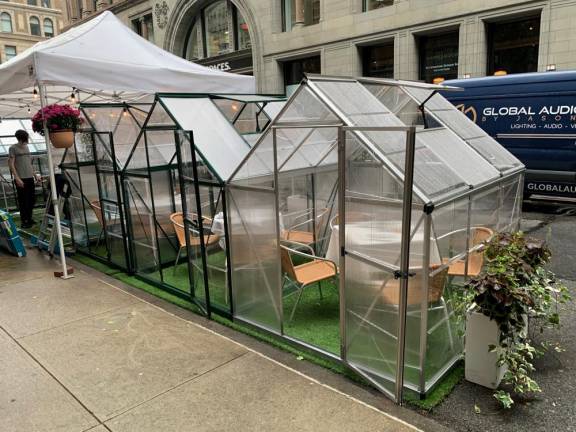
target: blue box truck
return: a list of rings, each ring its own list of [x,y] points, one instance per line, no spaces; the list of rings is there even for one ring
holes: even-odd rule
[[[444,96],[525,164],[527,169],[525,181],[524,198],[576,200],[576,71],[557,72],[532,73],[446,81],[444,84],[463,88],[458,92],[443,92]]]

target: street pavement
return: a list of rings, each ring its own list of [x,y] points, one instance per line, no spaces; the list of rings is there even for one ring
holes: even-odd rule
[[[181,309],[78,264],[74,279],[62,280],[51,277],[57,265],[31,249],[27,258],[16,258],[0,253],[0,431],[13,432],[53,431],[62,432],[112,432],[231,431],[443,431],[447,429],[413,411],[394,405],[383,396],[328,371]]]
[[[551,350],[535,361],[536,371],[533,376],[542,388],[542,393],[520,398],[512,410],[503,410],[492,396],[493,391],[465,381],[459,384],[446,400],[431,412],[430,417],[457,431],[483,432],[490,430],[497,430],[501,432],[546,432],[553,431],[576,432],[576,366],[574,362],[576,355],[576,301],[560,307],[561,327],[560,331],[547,331],[540,335],[535,328],[531,329],[535,341],[549,341],[558,342],[565,351],[559,352]],[[531,203],[524,206],[522,229],[529,235],[546,240],[552,251],[551,269],[561,278],[571,291],[572,297],[576,300],[576,205],[540,204]]]

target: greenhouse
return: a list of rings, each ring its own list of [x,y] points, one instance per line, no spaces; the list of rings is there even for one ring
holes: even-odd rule
[[[72,186],[71,208],[74,237],[78,249],[136,275],[195,303],[209,316],[213,311],[346,364],[394,400],[401,401],[404,388],[425,396],[462,357],[461,328],[454,313],[464,281],[479,272],[484,258],[479,246],[495,232],[518,229],[524,166],[439,94],[447,87],[390,80],[309,76],[287,102],[271,96],[216,94],[158,94],[149,102],[80,105],[88,124],[64,159],[63,167]]]
[[[72,225],[77,250],[133,273],[165,289],[194,301],[208,313],[214,308],[230,315],[230,304],[226,282],[228,278],[224,211],[225,207],[223,187],[226,176],[216,158],[231,158],[236,151],[238,164],[278,110],[281,100],[275,97],[243,95],[159,95],[149,103],[89,103],[79,105],[87,121],[84,130],[77,134],[75,146],[68,151],[62,165],[71,186]],[[220,232],[199,237],[199,233],[213,227],[198,227],[199,219],[218,225]],[[217,142],[205,134],[214,129],[221,131]],[[201,195],[200,208],[195,201],[195,193]],[[197,151],[191,154],[192,141]],[[214,294],[210,308],[210,291]],[[204,247],[208,251],[204,262]]]
[[[524,166],[438,93],[447,87],[389,80],[308,76],[230,177],[227,189],[228,222],[233,310],[235,318],[342,361],[396,401],[401,401],[403,387],[425,395],[462,356],[462,342],[453,310],[462,282],[479,271],[483,261],[480,244],[495,232],[519,228]]]

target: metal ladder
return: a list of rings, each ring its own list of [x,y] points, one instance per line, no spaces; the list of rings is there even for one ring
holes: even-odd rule
[[[37,247],[41,250],[47,251],[51,257],[54,256],[55,251],[58,241],[57,230],[56,232],[54,221],[54,216],[49,212],[51,207],[52,201],[51,194],[48,194],[43,218],[40,227],[39,233],[37,237]],[[64,206],[68,192],[67,190],[70,186],[65,182],[62,193],[58,197],[56,205],[57,205],[61,216],[61,229],[65,250],[67,245],[72,245],[72,232],[68,223],[62,218]]]

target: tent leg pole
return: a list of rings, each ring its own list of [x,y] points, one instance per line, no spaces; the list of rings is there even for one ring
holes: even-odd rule
[[[57,201],[57,194],[53,161],[49,138],[49,132],[45,118],[43,122],[44,134],[48,159],[52,204],[54,211],[54,224],[56,228],[57,234],[60,258],[62,268],[61,279],[68,279],[74,276],[68,274],[68,269],[67,265],[61,228],[60,213]],[[45,85],[39,85],[39,90],[41,102],[41,107],[44,108],[47,102]]]

